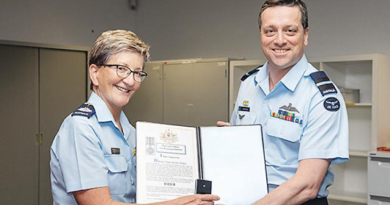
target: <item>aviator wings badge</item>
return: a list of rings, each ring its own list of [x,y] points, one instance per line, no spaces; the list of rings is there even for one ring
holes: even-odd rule
[[[299,111],[294,107],[292,107],[292,103],[288,103],[290,104],[287,106],[285,105],[280,107],[279,109],[283,109],[287,111],[290,111],[299,113]]]
[[[272,117],[278,118],[284,120],[300,124],[303,124],[303,120],[299,118],[299,116],[295,113],[299,113],[298,109],[292,106],[292,102],[291,104],[290,102],[288,106],[284,105],[279,108],[278,112],[271,112],[270,115]]]

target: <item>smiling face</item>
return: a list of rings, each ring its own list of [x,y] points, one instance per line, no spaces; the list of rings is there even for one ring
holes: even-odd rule
[[[115,66],[103,66],[99,67],[94,64],[90,66],[90,74],[91,80],[94,86],[94,90],[103,100],[107,105],[112,112],[121,111],[123,107],[127,104],[136,91],[141,87],[141,83],[134,81],[133,74],[130,74],[127,78],[123,79],[117,75]],[[131,51],[126,50],[113,55],[109,59],[105,64],[116,64],[123,65],[128,67],[134,71],[142,71],[143,66],[144,62],[144,58],[141,54]]]
[[[298,6],[289,7],[287,6],[276,6],[265,9],[261,15],[261,29],[260,27],[262,50],[269,63],[270,70],[275,69],[291,69],[302,57],[304,52],[304,48],[308,43],[308,37],[309,29],[304,29],[301,22],[301,12]]]

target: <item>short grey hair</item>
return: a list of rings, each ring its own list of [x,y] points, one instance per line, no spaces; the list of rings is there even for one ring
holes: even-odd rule
[[[128,50],[133,51],[140,54],[144,56],[144,62],[149,61],[150,57],[149,50],[150,47],[144,42],[134,33],[130,31],[122,30],[110,30],[105,32],[104,32],[98,37],[93,46],[90,52],[89,57],[89,65],[95,64],[99,66],[105,64],[109,59],[113,55],[118,53],[122,51]]]
[[[305,3],[301,0],[266,0],[263,4],[261,8],[261,10],[259,14],[258,20],[259,30],[261,27],[261,23],[262,25],[261,19],[261,15],[265,9],[272,7],[279,6],[287,6],[289,7],[298,6],[300,9],[302,16],[301,22],[304,29],[308,28],[308,11]]]

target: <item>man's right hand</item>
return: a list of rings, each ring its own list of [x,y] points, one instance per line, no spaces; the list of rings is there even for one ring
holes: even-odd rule
[[[217,126],[219,127],[228,126],[232,125],[230,123],[222,121],[217,121]]]

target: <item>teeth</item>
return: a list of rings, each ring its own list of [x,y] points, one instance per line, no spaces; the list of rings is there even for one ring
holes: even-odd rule
[[[125,89],[118,86],[115,86],[117,89],[123,92],[129,93],[131,91],[126,89]]]
[[[284,53],[288,51],[287,49],[275,49],[274,51],[277,53]]]

